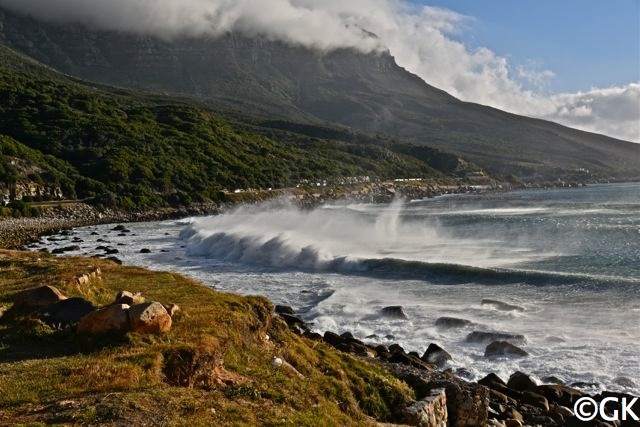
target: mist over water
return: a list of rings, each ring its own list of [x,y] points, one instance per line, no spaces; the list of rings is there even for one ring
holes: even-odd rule
[[[96,238],[108,239],[112,246],[121,242],[119,257],[127,263],[183,272],[217,288],[244,294],[264,294],[276,303],[290,305],[318,331],[350,332],[369,343],[399,343],[408,351],[423,352],[431,341],[440,344],[455,357],[451,366],[469,379],[478,379],[492,371],[505,378],[518,369],[542,378],[551,374],[568,382],[592,383],[590,392],[604,388],[639,393],[640,389],[640,215],[640,183],[565,190],[528,191],[499,194],[452,196],[413,202],[397,200],[392,205],[340,204],[302,211],[284,203],[245,207],[219,216],[167,222],[129,225],[135,236],[119,237],[108,226],[90,227],[75,231],[85,242],[80,253],[95,254]],[[473,331],[494,331],[525,335],[527,341],[522,346],[531,355],[524,359],[485,359],[484,344],[467,343],[465,337]],[[376,316],[381,307],[400,304],[410,320],[390,320]],[[466,319],[474,323],[462,329],[439,329],[434,322],[443,316]],[[497,300],[522,308],[510,310],[482,303],[483,298]],[[151,248],[152,255],[139,254],[140,248]],[[51,248],[64,242],[47,242]]]

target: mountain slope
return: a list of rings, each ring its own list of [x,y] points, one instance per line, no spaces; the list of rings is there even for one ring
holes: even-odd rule
[[[313,123],[332,122],[369,132],[382,133],[455,152],[475,161],[497,174],[516,174],[527,179],[545,179],[575,175],[578,169],[589,169],[593,177],[611,177],[628,178],[640,176],[640,145],[571,129],[552,123],[519,116],[475,104],[464,103],[433,87],[398,66],[390,55],[367,55],[345,50],[325,54],[298,47],[291,47],[280,43],[231,35],[218,39],[185,39],[169,41],[117,33],[91,31],[79,26],[54,26],[0,11],[0,38],[14,48],[66,73],[93,81],[195,97],[218,105]]]
[[[428,148],[395,143],[337,129],[300,125],[290,122],[263,122],[235,114],[226,120],[207,107],[176,99],[85,83],[62,75],[0,45],[0,184],[47,181],[68,198],[97,198],[103,204],[134,208],[149,206],[179,205],[220,199],[222,190],[292,186],[304,180],[328,180],[365,175],[375,178],[423,177],[449,183],[478,168],[453,155]],[[24,165],[20,170],[10,166],[12,162]],[[39,172],[26,174],[25,169]]]

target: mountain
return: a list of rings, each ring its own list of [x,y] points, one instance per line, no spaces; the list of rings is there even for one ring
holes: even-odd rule
[[[16,192],[43,198],[94,198],[98,204],[132,209],[153,206],[180,205],[224,199],[223,190],[290,187],[306,180],[325,180],[337,182],[347,177],[368,176],[372,179],[419,177],[430,178],[433,182],[452,183],[480,169],[455,155],[430,148],[376,138],[334,127],[330,128],[285,121],[263,121],[235,113],[222,116],[207,106],[184,100],[89,83],[62,74],[0,44],[0,198],[13,199]]]
[[[0,10],[0,40],[13,48],[65,73],[88,80],[119,86],[196,98],[211,105],[285,119],[313,123],[333,123],[374,134],[381,134],[450,151],[476,162],[496,175],[515,174],[527,180],[541,180],[579,176],[584,179],[614,177],[624,179],[640,177],[640,145],[568,128],[557,124],[507,113],[493,108],[463,102],[431,86],[399,66],[390,54],[364,54],[349,50],[324,53],[276,42],[230,34],[217,39],[180,39],[171,41],[120,33],[90,30],[79,25],[58,25],[48,24]]]

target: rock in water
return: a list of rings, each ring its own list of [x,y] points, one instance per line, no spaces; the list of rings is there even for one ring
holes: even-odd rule
[[[449,425],[446,394],[444,389],[434,389],[424,398],[405,409],[404,414],[405,422],[410,425],[422,427],[446,427]]]
[[[524,335],[513,334],[500,332],[487,332],[475,331],[466,336],[466,342],[473,343],[479,343],[484,344],[493,342],[498,341],[506,341],[515,344],[520,345],[526,343],[526,339]]]
[[[485,350],[485,357],[527,357],[528,353],[524,350],[508,342],[504,341],[495,341],[487,346]]]
[[[130,328],[132,332],[156,334],[165,333],[169,332],[172,325],[172,321],[171,317],[163,305],[158,302],[151,302],[132,306],[129,311]]]
[[[55,304],[47,311],[48,315],[45,321],[51,325],[60,325],[64,327],[76,324],[84,317],[95,310],[95,306],[90,301],[77,297],[63,300]]]
[[[81,318],[78,324],[77,331],[81,333],[100,334],[112,332],[126,332],[129,328],[129,306],[124,304],[114,304],[92,312]]]
[[[452,360],[452,358],[450,354],[435,343],[431,343],[421,359],[426,362],[435,365],[439,367],[443,367],[447,361]]]
[[[492,306],[496,309],[502,311],[514,311],[523,312],[526,310],[522,307],[506,303],[501,301],[489,299],[484,299],[481,301],[481,305],[488,305]]]
[[[390,306],[381,308],[380,313],[383,317],[391,319],[407,320],[408,318],[404,312],[402,306]]]
[[[21,307],[36,308],[47,307],[66,299],[66,298],[56,287],[46,285],[40,287],[23,291],[17,295],[14,301],[14,305],[17,307]]]
[[[435,325],[440,328],[452,329],[455,328],[462,328],[473,324],[471,321],[464,319],[449,317],[441,317],[436,320]]]

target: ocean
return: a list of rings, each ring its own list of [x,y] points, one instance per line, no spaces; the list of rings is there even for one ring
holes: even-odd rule
[[[104,254],[96,247],[106,245],[120,250],[116,256],[126,264],[182,272],[222,291],[264,295],[276,303],[290,306],[317,331],[349,332],[371,344],[399,343],[408,351],[424,352],[431,341],[440,345],[454,357],[449,366],[469,380],[478,380],[491,371],[506,379],[518,369],[547,382],[550,376],[594,393],[602,389],[640,393],[640,184],[610,184],[571,189],[532,190],[474,195],[454,195],[416,201],[397,199],[390,205],[337,203],[302,211],[282,200],[237,209],[221,215],[155,223],[126,224],[131,233],[121,236],[109,224],[76,229],[73,236],[82,239],[81,250],[69,254]],[[517,359],[483,357],[486,343],[468,342],[467,336],[474,331],[501,332],[525,336],[519,345],[529,353],[529,357]],[[378,314],[385,306],[401,306],[409,319],[387,319]],[[446,329],[435,325],[441,316],[469,320],[468,326]],[[70,241],[43,241],[32,249],[66,247]],[[139,253],[145,247],[150,254]]]

